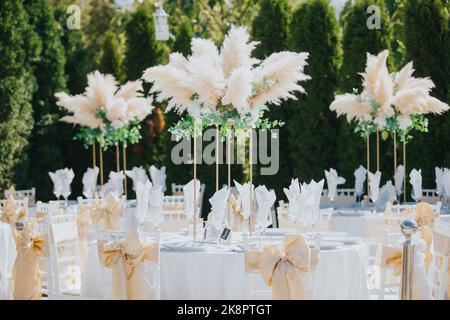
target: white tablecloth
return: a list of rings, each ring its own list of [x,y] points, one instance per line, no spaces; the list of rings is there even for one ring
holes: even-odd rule
[[[9,225],[4,223],[0,222],[0,299],[9,299],[9,288],[12,270],[15,260],[16,256],[16,252],[15,243],[11,229]]]
[[[16,251],[14,238],[11,229],[9,225],[4,223],[0,222],[0,271],[3,279],[7,276],[11,276],[12,269],[15,261],[16,255]]]
[[[244,253],[177,252],[161,251],[161,299],[245,299]],[[319,252],[319,261],[317,272],[313,275],[304,277],[305,284],[310,291],[313,299],[369,299],[366,273],[367,263],[367,248],[365,244],[348,246],[335,250],[327,250]]]

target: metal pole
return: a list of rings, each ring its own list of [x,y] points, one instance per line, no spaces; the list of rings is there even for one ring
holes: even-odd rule
[[[395,130],[393,134],[394,142],[394,178],[396,173],[397,167],[397,139],[396,132]]]
[[[100,154],[99,153],[100,169],[100,184],[103,185],[104,183],[103,166],[103,149],[101,144],[99,144]]]
[[[406,177],[407,173],[406,164],[406,142],[404,137],[403,146],[403,157],[404,173],[405,171],[404,178],[404,201],[406,204],[406,195],[407,191],[406,189],[407,185],[406,181],[407,181]]]
[[[194,193],[193,200],[194,205],[193,210],[193,238],[194,243],[196,240],[196,228],[197,216],[196,218],[197,212],[197,203],[196,205],[197,197],[196,183],[197,179],[197,170],[196,165],[197,161],[196,150],[197,140],[195,132],[195,121],[194,123],[194,141],[193,146],[194,144],[193,159],[194,157],[193,162],[194,168],[193,166],[194,184],[193,189]]]
[[[116,147],[116,170],[118,174],[120,171],[120,159],[119,144],[117,141],[115,145]]]
[[[92,145],[92,152],[93,168],[97,167],[96,166],[96,145],[95,140]]]
[[[227,137],[227,144],[226,149],[227,147],[227,163],[228,185],[228,189],[231,190],[231,160],[230,162],[231,156],[230,152],[231,150],[231,133],[229,129],[228,128]],[[228,201],[227,200],[228,206],[228,213],[227,217],[228,221],[228,226],[231,228],[230,206],[230,205]]]
[[[220,156],[219,147],[220,147],[219,140],[220,139],[219,134],[219,127],[220,126],[216,125],[216,193],[219,189],[219,154]]]
[[[253,156],[252,154],[253,144],[252,129],[250,129],[249,148],[249,169],[250,171],[249,176],[250,180],[249,191],[250,210],[248,222],[249,228],[249,233],[250,237],[252,237],[251,224],[251,216],[253,209],[252,195],[253,177]]]
[[[413,295],[414,283],[414,245],[412,242],[412,235],[417,231],[418,227],[416,221],[409,219],[407,219],[402,222],[401,226],[401,230],[405,237],[405,241],[403,247],[402,266],[401,289],[401,300],[412,300]]]
[[[127,197],[127,177],[126,173],[127,167],[126,150],[127,147],[125,143],[123,143],[123,149],[122,147],[123,157],[123,165],[124,183],[124,188],[126,199]]]
[[[377,150],[377,171],[381,170],[380,169],[380,144],[379,137],[380,139],[379,130],[378,128],[376,134]]]
[[[367,139],[366,144],[367,162],[366,161],[367,169],[367,196],[370,197],[369,189],[370,187],[369,181],[370,163],[370,134],[368,130],[367,131]]]

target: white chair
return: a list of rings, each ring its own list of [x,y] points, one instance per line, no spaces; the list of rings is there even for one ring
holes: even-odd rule
[[[189,223],[189,219],[184,210],[184,196],[182,195],[175,196],[164,196],[163,205],[163,220],[160,226],[161,231],[166,232],[177,232],[183,229],[188,227]],[[148,230],[146,227],[146,222],[144,222],[144,231]]]
[[[49,248],[51,268],[51,290],[49,290],[49,299],[73,299],[80,298],[81,274],[81,268],[76,215],[70,214],[53,215],[49,215],[47,220],[49,224],[50,232],[50,242]]]
[[[277,246],[280,250],[284,250],[284,236],[272,237],[254,237],[250,238],[248,234],[244,234],[245,264],[245,299],[250,300],[264,300],[272,298],[272,289],[264,281],[259,271],[250,267],[250,262],[249,257],[256,252],[261,252],[265,246],[272,245]]]
[[[426,202],[430,204],[435,204],[440,201],[439,198],[439,197],[435,189],[423,189],[422,192],[422,196],[421,201]]]
[[[320,203],[323,206],[328,206],[332,205],[332,204],[340,206],[349,205],[355,202],[356,202],[356,197],[355,190],[350,188],[343,188],[341,189],[337,189],[336,200],[335,198],[334,203],[330,202],[332,201],[328,198],[328,191],[327,189],[323,189],[321,198]]]
[[[5,190],[4,192],[5,198],[7,198],[11,195],[12,195],[14,199],[23,199],[27,198],[28,200],[28,205],[33,207],[36,201],[36,188],[32,187],[34,188],[22,190]]]
[[[158,257],[158,261],[152,262],[146,261],[144,265],[144,271],[146,280],[148,283],[154,300],[160,300],[160,266],[159,255]],[[120,241],[125,239],[128,233],[124,232],[116,232],[97,230],[97,240],[99,251],[100,253],[102,250],[104,245],[108,243]],[[103,286],[102,285],[103,299],[111,299],[112,295],[112,270],[101,264],[101,275]],[[160,233],[141,233],[141,234],[143,243],[149,243],[156,244],[159,252],[160,244]]]
[[[436,300],[447,300],[450,296],[450,292],[447,291],[448,287],[448,283],[450,280],[448,277],[450,264],[449,261],[450,260],[449,256],[450,248],[448,248],[450,244],[450,223],[438,220],[434,223],[433,242],[433,261],[430,265],[429,270],[429,277],[431,280],[433,295]],[[447,241],[447,249],[437,245],[438,237],[440,241]]]
[[[28,216],[28,206],[29,208],[28,202],[28,198],[16,199],[14,197],[14,201],[17,206],[19,209],[20,210],[25,210]],[[7,201],[7,199],[3,199],[1,200],[0,201],[0,210],[4,210],[5,205]]]
[[[258,269],[253,266],[252,265],[255,253],[257,255],[263,251],[264,247],[269,246],[276,246],[279,250],[284,251],[285,249],[285,236],[259,236],[250,238],[246,232],[243,236],[244,241],[245,257],[245,299],[251,300],[272,299],[272,288],[265,283]],[[308,245],[310,248],[312,254],[317,255],[320,249],[321,238],[318,236],[308,241]],[[314,288],[314,276],[307,285],[308,288]],[[311,273],[315,273],[315,269],[309,272]],[[310,296],[315,293],[310,292]]]
[[[178,184],[172,183],[171,186],[172,195],[182,195],[183,193],[183,189],[184,185],[180,184]]]

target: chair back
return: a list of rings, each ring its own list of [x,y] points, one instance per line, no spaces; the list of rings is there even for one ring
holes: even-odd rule
[[[23,199],[27,198],[28,200],[28,205],[30,206],[34,206],[36,201],[36,188],[32,187],[34,188],[29,189],[19,190],[5,190],[4,193],[5,198],[7,198],[11,195],[12,195],[14,199]]]
[[[57,215],[49,215],[48,220],[50,227],[50,245],[49,247],[52,273],[51,277],[52,281],[52,292],[49,292],[49,299],[60,299],[69,296],[79,296],[81,283],[81,267],[76,214],[64,213]]]
[[[149,286],[152,294],[152,299],[156,300],[160,300],[160,260],[158,255],[157,261],[144,261],[144,266],[145,280]],[[97,239],[100,261],[102,258],[102,253],[103,249],[106,244],[112,243],[124,240],[127,236],[127,232],[106,231],[97,229]],[[102,285],[103,295],[103,299],[112,299],[112,270],[106,267],[100,262],[101,266],[101,275],[103,286]],[[150,244],[148,243],[156,244],[159,252],[160,246],[160,233],[145,233],[141,233],[142,244]]]
[[[450,246],[450,223],[442,221],[439,219],[434,222],[433,239],[433,261],[430,265],[429,270],[429,278],[431,281],[433,296],[435,300],[448,300],[450,296],[449,288],[450,288]]]

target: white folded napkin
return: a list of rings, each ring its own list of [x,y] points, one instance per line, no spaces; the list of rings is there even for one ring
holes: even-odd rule
[[[300,209],[301,204],[300,197],[301,197],[300,192],[300,187],[298,179],[297,178],[295,179],[291,179],[291,183],[288,189],[284,188],[284,192],[288,199],[288,215],[292,221],[297,221],[301,208]]]
[[[354,187],[355,189],[355,193],[357,196],[361,196],[364,192],[364,184],[366,180],[367,174],[367,170],[361,164],[358,169],[354,171],[355,183]]]
[[[381,176],[381,172],[377,171],[374,173],[369,172],[368,174],[369,178],[370,194],[370,199],[374,202],[376,202],[377,201],[379,197],[380,187]]]
[[[261,185],[263,186],[258,186],[255,190],[255,194],[257,202],[257,207],[256,224],[261,230],[265,230],[269,226],[272,224],[272,216],[271,209],[276,200],[276,195],[274,190],[268,190],[265,185]]]
[[[437,192],[439,196],[443,196],[445,192],[443,182],[444,169],[443,168],[435,167],[435,172],[436,192]]]
[[[442,179],[443,189],[446,196],[449,196],[450,194],[450,170],[446,168],[445,168],[443,173],[442,175]]]
[[[97,180],[99,172],[99,168],[97,167],[93,167],[95,168],[88,168],[86,172],[83,175],[82,181],[83,185],[83,195],[87,198],[94,198],[97,186]]]
[[[254,192],[254,185],[249,182],[246,183],[242,185],[238,183],[238,182],[234,180],[235,185],[239,192],[241,201],[240,206],[241,210],[241,214],[243,215],[245,219],[247,219],[252,215],[250,214],[256,211],[256,207],[257,205]],[[252,212],[250,212],[250,190],[252,190]]]
[[[60,169],[56,171],[53,173],[49,172],[49,174],[54,184],[54,191],[55,195],[60,195],[64,197],[68,197],[71,193],[71,188],[70,186],[72,182],[75,175],[72,169],[64,168],[65,169]]]
[[[386,205],[388,202],[393,203],[396,199],[396,190],[391,181],[392,180],[388,180],[385,185],[381,188],[379,198],[379,208],[383,209],[387,206]]]
[[[410,183],[413,188],[412,197],[417,203],[422,197],[422,182],[421,169],[418,170],[414,169],[410,172]]]
[[[49,175],[53,183],[53,192],[58,199],[61,195],[62,191],[62,186],[60,178],[56,173],[57,172],[49,172]]]
[[[162,190],[164,193],[167,189],[166,184],[166,167],[164,166],[159,169],[156,167],[152,165],[149,170],[150,175],[153,185],[157,186],[158,185],[162,186]]]
[[[145,169],[141,166],[139,167],[133,167],[132,170],[126,170],[125,172],[128,177],[132,179],[133,183],[133,190],[136,192],[137,183],[139,182],[143,184],[144,184],[149,180],[146,173]]]
[[[185,214],[188,216],[193,216],[194,212],[194,180],[191,180],[190,182],[183,187],[184,200],[185,210]],[[196,188],[196,194],[197,192],[196,201],[197,201],[196,205],[198,208],[198,203],[200,195],[200,190],[201,184],[198,178],[195,182]],[[196,210],[197,214],[199,214],[198,210]]]
[[[320,202],[322,194],[324,184],[325,180],[323,179],[318,182],[316,182],[312,180],[309,185],[309,189],[313,199],[312,208],[312,214],[316,216],[320,216]]]
[[[337,193],[337,186],[341,184],[343,184],[347,181],[342,177],[339,177],[337,171],[332,168],[331,167],[329,171],[325,170],[325,175],[327,182],[328,196],[331,201],[334,201],[336,197]]]
[[[227,212],[227,201],[230,193],[230,189],[228,189],[226,185],[223,188],[216,192],[214,194],[209,200],[212,206],[211,211],[208,216],[208,225],[212,226],[219,231],[222,227],[225,221]]]
[[[150,190],[152,186],[151,182],[148,180],[144,183],[140,181],[137,181],[136,190],[136,217],[140,220],[138,221],[143,222],[147,214],[149,203]]]
[[[396,172],[394,176],[394,180],[396,192],[397,196],[400,196],[402,194],[403,190],[404,177],[405,173],[405,169],[403,165],[399,165],[396,170]]]
[[[124,175],[122,171],[118,172],[111,171],[109,175],[109,178],[106,184],[104,184],[101,191],[102,197],[104,197],[110,193],[111,192],[115,194],[118,197],[122,196],[124,192],[123,182],[124,178]]]
[[[150,221],[154,227],[158,227],[161,223],[163,219],[163,210],[164,194],[162,190],[162,186],[154,186],[150,189],[149,194],[149,209],[147,215]]]

